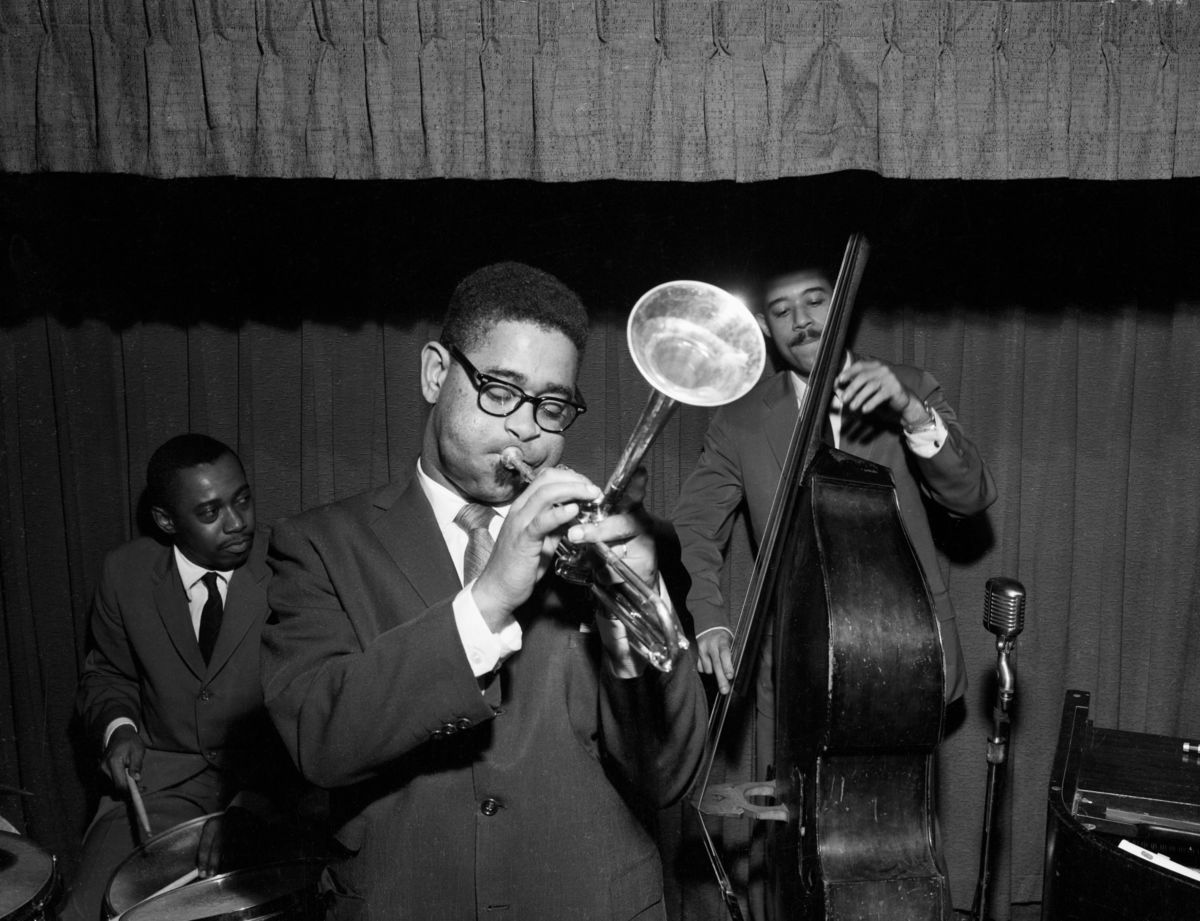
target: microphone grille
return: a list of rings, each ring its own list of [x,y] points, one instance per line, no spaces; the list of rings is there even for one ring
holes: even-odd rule
[[[1005,577],[992,577],[987,582],[984,608],[983,625],[990,631],[999,635],[1015,636],[1020,633],[1024,625],[1025,599],[1025,590],[1019,581]]]

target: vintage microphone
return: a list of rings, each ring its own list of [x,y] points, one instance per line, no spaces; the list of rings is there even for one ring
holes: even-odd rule
[[[1010,707],[1015,697],[1015,674],[1010,659],[1017,637],[1024,627],[1025,589],[1019,581],[1005,577],[992,577],[986,582],[983,623],[986,629],[996,635],[997,661],[997,697],[993,712],[993,730],[988,739],[987,752],[988,769],[979,875],[971,915],[973,921],[985,921],[986,896],[990,875],[990,847],[995,818],[995,802],[1000,780],[999,767],[1006,763],[1010,726]]]

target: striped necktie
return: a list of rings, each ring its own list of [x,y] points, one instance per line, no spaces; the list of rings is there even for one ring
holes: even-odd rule
[[[453,522],[468,533],[468,544],[464,555],[463,578],[464,585],[469,583],[477,577],[483,569],[493,548],[494,542],[487,527],[497,514],[491,507],[475,503],[468,503],[462,507],[455,517]]]

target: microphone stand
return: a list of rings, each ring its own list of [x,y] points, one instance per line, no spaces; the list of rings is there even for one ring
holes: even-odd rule
[[[1024,625],[1025,589],[1017,580],[1003,577],[993,577],[987,581],[982,625],[996,636],[997,662],[997,697],[993,712],[993,726],[987,747],[988,769],[979,875],[971,915],[973,921],[986,921],[987,890],[990,879],[991,843],[995,822],[996,803],[1002,779],[1001,768],[1007,764],[1007,751],[1010,732],[1010,708],[1015,697],[1015,675],[1010,658],[1017,637]]]
[[[1001,783],[1001,767],[1007,763],[1007,752],[1011,723],[1009,709],[1015,694],[1013,674],[1009,664],[1008,656],[1012,649],[1015,637],[998,636],[997,641],[998,656],[997,673],[998,682],[996,703],[993,709],[993,727],[987,743],[987,779],[979,874],[971,914],[972,921],[985,921],[987,891],[990,880],[990,861],[991,842],[995,824],[996,803]]]

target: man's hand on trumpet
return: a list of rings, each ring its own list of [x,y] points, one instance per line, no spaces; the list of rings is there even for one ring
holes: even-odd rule
[[[564,537],[576,544],[603,544],[649,586],[658,582],[657,556],[650,518],[643,506],[646,476],[643,469],[636,472],[616,505],[600,522],[579,523],[580,503],[600,500],[602,491],[585,477],[565,467],[547,467],[535,474],[514,449],[506,449],[502,463],[528,481],[525,490],[514,500],[497,537],[491,556],[472,590],[477,605],[492,631],[502,630],[512,619],[513,612],[532,595],[533,588],[553,562],[556,548]],[[637,677],[645,665],[632,651],[625,626],[612,617],[596,617],[596,625],[614,673],[619,677]],[[608,566],[600,578],[617,579]]]
[[[565,536],[574,543],[603,542],[644,581],[653,586],[658,582],[657,549],[653,532],[653,520],[643,505],[647,475],[645,468],[639,468],[632,476],[624,492],[603,522],[594,525],[580,524],[572,527]]]
[[[487,563],[474,584],[472,594],[483,618],[493,632],[498,632],[512,621],[513,612],[530,597],[535,586],[552,564],[555,549],[568,524],[578,516],[581,502],[593,501],[600,498],[601,490],[585,477],[566,468],[552,467],[542,470],[514,500],[499,532]]]
[[[650,525],[652,520],[642,505],[645,491],[646,474],[644,470],[637,470],[614,509],[599,523],[572,525],[565,536],[574,543],[603,543],[609,546],[614,554],[651,588],[658,587],[657,549]],[[607,653],[610,667],[617,678],[631,678],[640,676],[646,664],[631,648],[625,625],[616,618],[597,613],[595,625]],[[607,567],[605,575],[611,579],[619,578]]]

